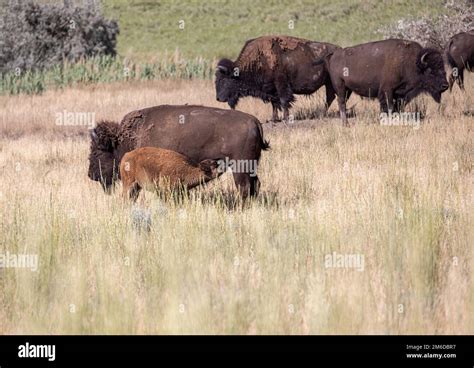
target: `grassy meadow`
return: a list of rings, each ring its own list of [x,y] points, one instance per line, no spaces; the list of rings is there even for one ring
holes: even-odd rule
[[[121,32],[118,39],[118,52],[125,57],[150,59],[177,50],[187,58],[202,57],[210,59],[224,57],[235,58],[246,40],[267,34],[286,34],[316,40],[331,42],[344,46],[380,39],[380,35],[376,32],[381,26],[391,24],[401,18],[412,17],[428,14],[437,14],[444,11],[443,0],[393,0],[389,1],[371,0],[360,1],[334,0],[212,0],[208,1],[196,0],[189,1],[179,0],[149,1],[129,0],[105,0],[103,8],[106,15],[118,20],[121,27]]]
[[[72,64],[54,65],[44,71],[21,71],[13,70],[0,76],[0,94],[41,93],[49,89],[60,89],[78,85],[125,81],[167,79],[212,79],[217,59],[224,57],[235,59],[247,40],[269,34],[281,34],[334,43],[343,46],[381,39],[379,29],[400,19],[445,12],[444,0],[402,0],[386,1],[372,0],[360,1],[332,0],[264,1],[238,0],[184,1],[180,0],[148,1],[103,0],[102,7],[105,16],[119,21],[120,29],[117,45],[118,57],[98,57]],[[62,0],[39,0],[44,3],[62,3]]]
[[[45,91],[42,95],[0,96],[0,253],[38,254],[38,270],[0,268],[0,333],[53,334],[143,334],[180,333],[203,334],[465,334],[474,333],[473,241],[474,237],[473,109],[474,77],[467,78],[467,92],[445,93],[440,109],[428,96],[417,101],[427,112],[420,128],[378,125],[378,103],[352,97],[348,106],[355,106],[355,128],[342,128],[334,104],[327,118],[299,120],[289,126],[264,124],[264,129],[273,149],[263,153],[259,173],[262,184],[260,196],[243,207],[230,205],[234,189],[230,174],[194,192],[182,202],[161,202],[151,193],[144,193],[136,206],[121,202],[119,185],[111,196],[87,178],[89,143],[87,127],[56,125],[56,115],[64,110],[94,112],[96,121],[105,118],[119,120],[126,112],[146,106],[183,102],[226,107],[216,102],[212,80],[171,80],[106,84]],[[363,255],[364,268],[327,268],[324,257],[334,253]],[[294,112],[303,119],[322,106],[324,90],[309,98],[298,98]],[[271,107],[248,97],[237,108],[257,116],[263,122],[270,116]],[[136,213],[147,213],[151,219],[150,232],[137,225]]]

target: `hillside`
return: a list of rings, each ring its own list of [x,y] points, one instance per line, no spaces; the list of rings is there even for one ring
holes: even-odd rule
[[[344,0],[274,0],[265,1],[245,0],[224,0],[192,1],[175,0],[155,1],[103,0],[105,13],[118,20],[121,28],[118,45],[119,53],[123,56],[139,59],[149,59],[165,53],[172,53],[178,50],[185,58],[200,56],[207,58],[212,58],[224,56],[235,57],[246,39],[265,34],[288,34],[318,40],[323,40],[344,46],[379,39],[378,28],[383,25],[392,23],[401,18],[434,13],[443,11],[443,0],[395,0],[391,1],[369,0],[364,1]],[[294,29],[289,29],[289,20],[294,21]],[[179,28],[180,20],[184,20],[184,29]]]

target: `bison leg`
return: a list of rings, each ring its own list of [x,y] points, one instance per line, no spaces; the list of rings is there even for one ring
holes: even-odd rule
[[[465,91],[464,82],[464,68],[459,68],[459,74],[457,78],[457,82],[459,87],[462,91]]]
[[[405,106],[405,102],[403,98],[397,96],[395,99],[395,103],[393,109],[393,111],[397,113],[404,112]]]
[[[258,195],[260,187],[260,182],[257,176],[256,175],[252,177],[250,177],[250,194],[252,197],[256,197]]]
[[[388,113],[389,111],[393,111],[394,106],[394,102],[393,97],[394,99],[393,91],[389,90],[388,91],[384,91],[382,90],[379,94],[378,98],[380,103],[381,111],[385,113]]]
[[[325,114],[327,114],[330,106],[334,100],[336,96],[336,94],[331,82],[329,81],[328,81],[325,86],[326,88],[326,97]]]
[[[349,125],[348,122],[346,112],[346,105],[345,96],[343,97],[338,97],[338,101],[340,113],[341,120],[342,118],[343,125],[347,126]]]
[[[141,189],[141,187],[138,183],[134,183],[128,191],[129,198],[134,202],[137,200]]]
[[[465,91],[464,84],[464,69],[463,67],[459,68],[455,68],[457,73],[456,77],[453,73],[454,73],[454,68],[449,74],[448,81],[449,87],[449,91],[452,92],[452,89],[455,82],[458,84],[459,88],[463,91]]]
[[[344,126],[349,126],[346,110],[346,101],[349,97],[352,91],[351,91],[344,88],[343,87],[342,92],[337,93],[340,116]]]
[[[449,85],[449,91],[451,94],[453,86],[455,82],[455,79],[452,73],[453,72],[449,73],[448,83]]]
[[[255,197],[258,193],[260,184],[259,180],[257,176],[251,176],[247,173],[233,173],[235,183],[243,200],[245,200],[248,196]]]
[[[284,106],[283,111],[283,118],[282,120],[285,124],[289,122],[289,106]]]
[[[272,122],[276,122],[279,121],[279,113],[280,107],[279,103],[273,101],[271,102],[272,106],[272,116],[271,120]]]
[[[291,88],[287,80],[283,78],[283,80],[276,81],[275,85],[279,98],[279,102],[283,110],[283,122],[286,123],[289,121],[289,110],[294,99],[293,93]]]

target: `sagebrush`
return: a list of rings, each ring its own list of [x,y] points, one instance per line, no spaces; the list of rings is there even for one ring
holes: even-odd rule
[[[474,1],[470,0],[463,0],[461,1],[447,1],[445,5],[446,13],[436,16],[425,16],[414,18],[402,18],[395,24],[380,28],[379,31],[385,39],[390,38],[400,38],[415,41],[426,47],[434,47],[440,49],[444,49],[450,38],[457,33],[466,32],[474,29]]]
[[[102,14],[99,1],[91,1],[76,5],[66,2],[62,5],[58,4],[42,4],[34,1],[8,0],[3,3],[0,9],[0,73],[14,72],[18,75],[27,71],[50,68],[65,61],[77,61],[82,58],[95,56],[116,54],[116,44],[119,29],[117,21],[106,19]]]

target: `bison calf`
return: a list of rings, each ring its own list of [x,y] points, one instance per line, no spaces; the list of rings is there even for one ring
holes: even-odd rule
[[[142,147],[129,152],[124,155],[120,164],[120,172],[123,188],[123,196],[126,200],[127,196],[134,201],[138,198],[139,193],[142,188],[150,190],[173,191],[179,189],[190,189],[209,181],[219,176],[217,160],[207,159],[202,161],[198,164],[194,163],[187,157],[177,152],[165,149],[152,147]]]

